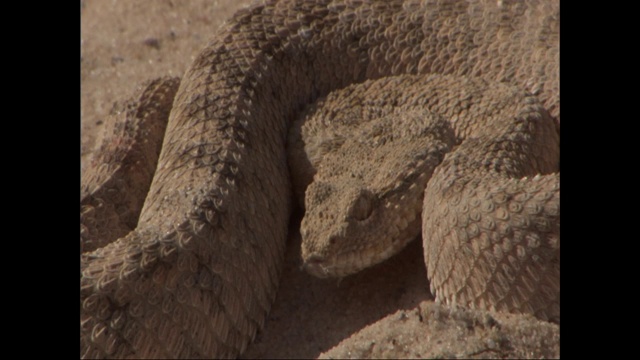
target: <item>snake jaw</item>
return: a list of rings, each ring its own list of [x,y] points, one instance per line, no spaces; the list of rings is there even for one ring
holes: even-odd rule
[[[305,271],[314,276],[320,278],[325,278],[329,277],[329,271],[326,264],[325,259],[320,256],[316,255],[312,255],[312,256],[304,261],[303,267]]]
[[[303,267],[308,273],[318,278],[343,277],[354,274],[367,268],[382,262],[400,251],[411,241],[418,237],[421,224],[421,217],[417,214],[406,215],[404,219],[384,229],[378,228],[372,224],[380,223],[387,214],[378,207],[372,212],[372,217],[363,221],[352,221],[352,219],[328,227],[320,233],[312,231],[304,224],[302,249]],[[323,228],[316,226],[314,230]]]

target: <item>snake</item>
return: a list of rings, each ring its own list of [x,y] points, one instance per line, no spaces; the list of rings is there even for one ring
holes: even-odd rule
[[[560,120],[559,83],[559,2],[546,1],[332,1],[286,0],[259,2],[235,14],[200,53],[181,79],[163,79],[147,84],[133,102],[121,112],[138,120],[115,131],[125,134],[105,146],[135,148],[138,134],[145,141],[149,133],[136,125],[149,119],[168,118],[162,139],[157,163],[144,151],[132,151],[137,157],[120,156],[128,166],[95,166],[103,171],[129,171],[149,183],[147,191],[132,190],[138,183],[96,174],[103,184],[81,186],[81,357],[86,358],[151,358],[236,357],[245,350],[263,324],[278,290],[289,220],[294,203],[286,147],[289,128],[307,106],[339,89],[392,76],[441,74],[512,85],[536,97],[559,134]],[[429,251],[426,269],[437,279],[431,286],[445,301],[466,303],[489,286],[499,289],[473,303],[478,307],[497,308],[514,300],[521,305],[520,287],[508,287],[512,275],[498,259],[499,246],[485,252],[478,248],[457,246]],[[506,215],[522,223],[520,228],[541,227],[558,236],[547,241],[557,248],[553,259],[533,253],[533,265],[521,268],[532,279],[559,277],[559,175],[532,178],[546,189],[523,195],[518,181],[507,181],[496,203],[516,207],[539,195],[554,205],[517,207],[513,213],[525,211],[552,216],[529,224],[525,217]],[[465,200],[481,184],[457,172],[456,157],[450,156],[452,166],[437,166],[432,176],[446,179],[439,185],[426,187],[424,199],[450,196],[454,210],[467,210]],[[442,201],[434,201],[422,211],[431,213],[430,229],[454,220],[442,214]],[[480,275],[468,284],[451,277],[457,267],[467,275],[480,254],[484,259]],[[527,247],[514,246],[501,252],[527,257]],[[458,243],[468,238],[454,231],[441,237]],[[548,317],[559,316],[559,295],[549,294],[555,298]],[[544,240],[524,234],[522,241],[535,247]],[[559,280],[554,278],[542,292],[559,291]],[[536,272],[544,261],[552,262],[550,273]],[[504,217],[504,207],[496,206],[488,211]],[[130,210],[132,203],[143,203],[139,212]],[[105,218],[113,219],[110,225],[95,226]],[[493,223],[507,235],[518,233]],[[477,243],[485,250],[490,238]],[[111,215],[95,215],[104,209]]]

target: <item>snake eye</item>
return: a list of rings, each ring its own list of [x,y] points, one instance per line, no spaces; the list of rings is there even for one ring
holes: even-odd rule
[[[371,216],[373,209],[373,194],[366,190],[361,190],[356,199],[349,210],[349,215],[353,218],[357,220],[362,221],[367,219]]]

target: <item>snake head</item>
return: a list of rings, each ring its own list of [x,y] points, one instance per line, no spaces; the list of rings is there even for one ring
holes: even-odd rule
[[[420,234],[422,202],[424,189],[434,169],[440,162],[449,146],[438,139],[451,135],[444,133],[445,123],[440,119],[435,119],[429,114],[417,113],[399,120],[395,118],[382,119],[364,126],[357,135],[347,140],[338,148],[326,154],[305,194],[305,206],[306,212],[301,224],[303,266],[311,274],[318,277],[341,277],[352,274],[383,261],[397,253]]]

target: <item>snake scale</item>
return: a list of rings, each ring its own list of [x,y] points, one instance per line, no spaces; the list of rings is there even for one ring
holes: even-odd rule
[[[130,108],[124,112],[143,121],[169,116],[156,169],[135,170],[152,155],[136,150],[131,160],[117,159],[131,165],[138,177],[153,177],[134,231],[130,231],[130,210],[129,189],[139,185],[120,180],[96,190],[83,187],[81,196],[81,356],[86,358],[107,357],[234,357],[243,352],[263,324],[277,290],[293,197],[287,164],[286,140],[289,127],[307,105],[351,84],[405,74],[441,74],[510,84],[534,95],[559,131],[559,7],[557,2],[541,1],[267,1],[239,11],[201,52],[181,80],[164,79],[149,83],[137,102],[149,104],[141,114]],[[523,196],[518,181],[508,183],[497,196],[509,211],[517,213],[538,195],[551,206],[526,206],[524,210],[549,215],[532,225],[524,217],[510,216],[525,230],[536,226],[552,234],[548,237],[537,237],[500,227],[507,236],[524,236],[529,247],[550,246],[558,249],[554,258],[533,253],[534,266],[524,266],[528,279],[543,280],[545,297],[555,299],[541,317],[559,318],[559,175],[532,178],[541,187]],[[480,279],[489,279],[506,299],[521,299],[518,287],[508,288],[512,275],[491,255],[500,256],[498,247],[485,253],[472,246],[464,249],[462,258],[448,248],[430,253],[425,245],[428,272],[443,280],[431,281],[437,297],[453,303],[467,303],[486,288],[475,279],[467,286],[451,275],[455,266],[467,274],[480,253],[486,261]],[[467,210],[466,198],[472,198],[480,184],[456,171],[458,158],[451,158],[454,163],[439,175],[450,182],[427,188],[425,199],[454,189],[451,211],[436,200],[423,210],[432,214],[429,227],[452,222],[442,212]],[[477,307],[504,309],[494,296],[478,297]],[[107,205],[100,192],[120,194],[115,203]],[[104,218],[114,219],[102,233],[93,224]],[[527,257],[527,246],[513,246],[515,255]],[[505,305],[507,310],[530,312],[537,310]],[[139,131],[138,124],[130,129],[114,129],[128,134]],[[489,210],[504,218],[504,206]],[[120,144],[105,145],[133,147],[125,136]],[[461,292],[450,291],[446,281],[451,281]],[[551,262],[545,273],[532,273],[547,265],[543,261]],[[104,209],[110,215],[96,215]]]

